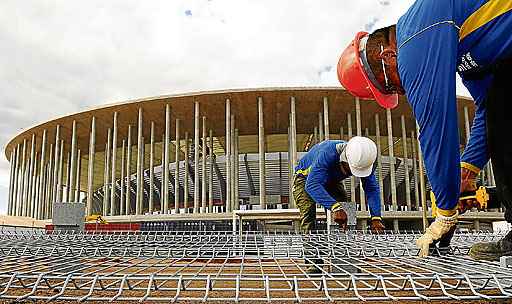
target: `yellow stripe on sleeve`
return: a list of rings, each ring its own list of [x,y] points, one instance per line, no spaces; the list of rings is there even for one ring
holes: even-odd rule
[[[490,0],[483,5],[466,19],[462,25],[459,32],[459,41],[463,40],[466,37],[470,34],[494,19],[499,16],[506,13],[512,9],[512,1],[508,0]]]

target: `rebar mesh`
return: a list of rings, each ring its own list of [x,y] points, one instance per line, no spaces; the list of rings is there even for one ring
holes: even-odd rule
[[[97,234],[35,233],[0,233],[0,298],[14,300],[145,301],[343,301],[421,300],[459,300],[508,298],[512,296],[512,269],[500,267],[499,262],[482,262],[469,259],[466,254],[473,243],[483,241],[496,241],[504,235],[487,233],[458,233],[454,237],[449,251],[435,251],[430,258],[418,258],[414,240],[420,235],[415,232],[394,234],[374,235],[357,232],[328,234],[322,233],[307,235],[268,233],[247,233],[241,237],[227,233],[170,232]],[[320,274],[308,274],[308,268],[316,268]]]

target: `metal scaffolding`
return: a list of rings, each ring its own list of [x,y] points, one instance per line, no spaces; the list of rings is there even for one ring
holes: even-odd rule
[[[324,301],[444,300],[497,299],[512,297],[512,269],[502,267],[496,262],[472,261],[466,255],[472,243],[483,241],[496,241],[504,235],[487,233],[455,234],[449,252],[435,252],[430,258],[418,258],[414,241],[420,234],[412,232],[396,234],[374,235],[357,232],[328,234],[322,233],[307,235],[268,233],[248,233],[240,237],[231,233],[179,232],[164,232],[100,234],[78,234],[29,232],[0,233],[0,300],[139,301]],[[319,268],[322,274],[312,275],[305,272],[310,265]]]

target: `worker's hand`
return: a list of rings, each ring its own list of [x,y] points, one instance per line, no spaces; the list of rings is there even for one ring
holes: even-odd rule
[[[464,196],[464,193],[474,193],[477,189],[476,181],[477,173],[473,171],[466,168],[461,168],[461,179],[460,192],[461,196]],[[467,199],[465,200],[459,200],[458,206],[459,214],[462,214],[476,206],[478,208],[480,207],[476,199]]]
[[[420,249],[419,254],[420,257],[425,257],[429,255],[429,246],[436,241],[441,239],[450,232],[451,229],[457,224],[458,218],[458,211],[453,216],[449,217],[440,215],[438,215],[433,223],[427,228],[425,232],[420,238],[416,240],[416,246]]]
[[[376,219],[372,219],[370,223],[370,229],[372,233],[380,234],[384,232],[385,228],[385,227],[381,219],[375,218]]]
[[[346,212],[341,208],[341,204],[339,203],[335,203],[331,208],[332,216],[333,220],[339,225],[341,230],[344,231],[347,229],[347,225],[348,219]]]

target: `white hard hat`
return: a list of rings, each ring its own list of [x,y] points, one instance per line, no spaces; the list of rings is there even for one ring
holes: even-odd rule
[[[344,152],[346,160],[348,164],[353,175],[357,177],[367,177],[372,173],[373,165],[376,159],[377,153],[377,148],[375,143],[370,139],[365,137],[358,136],[351,138],[348,142]]]

